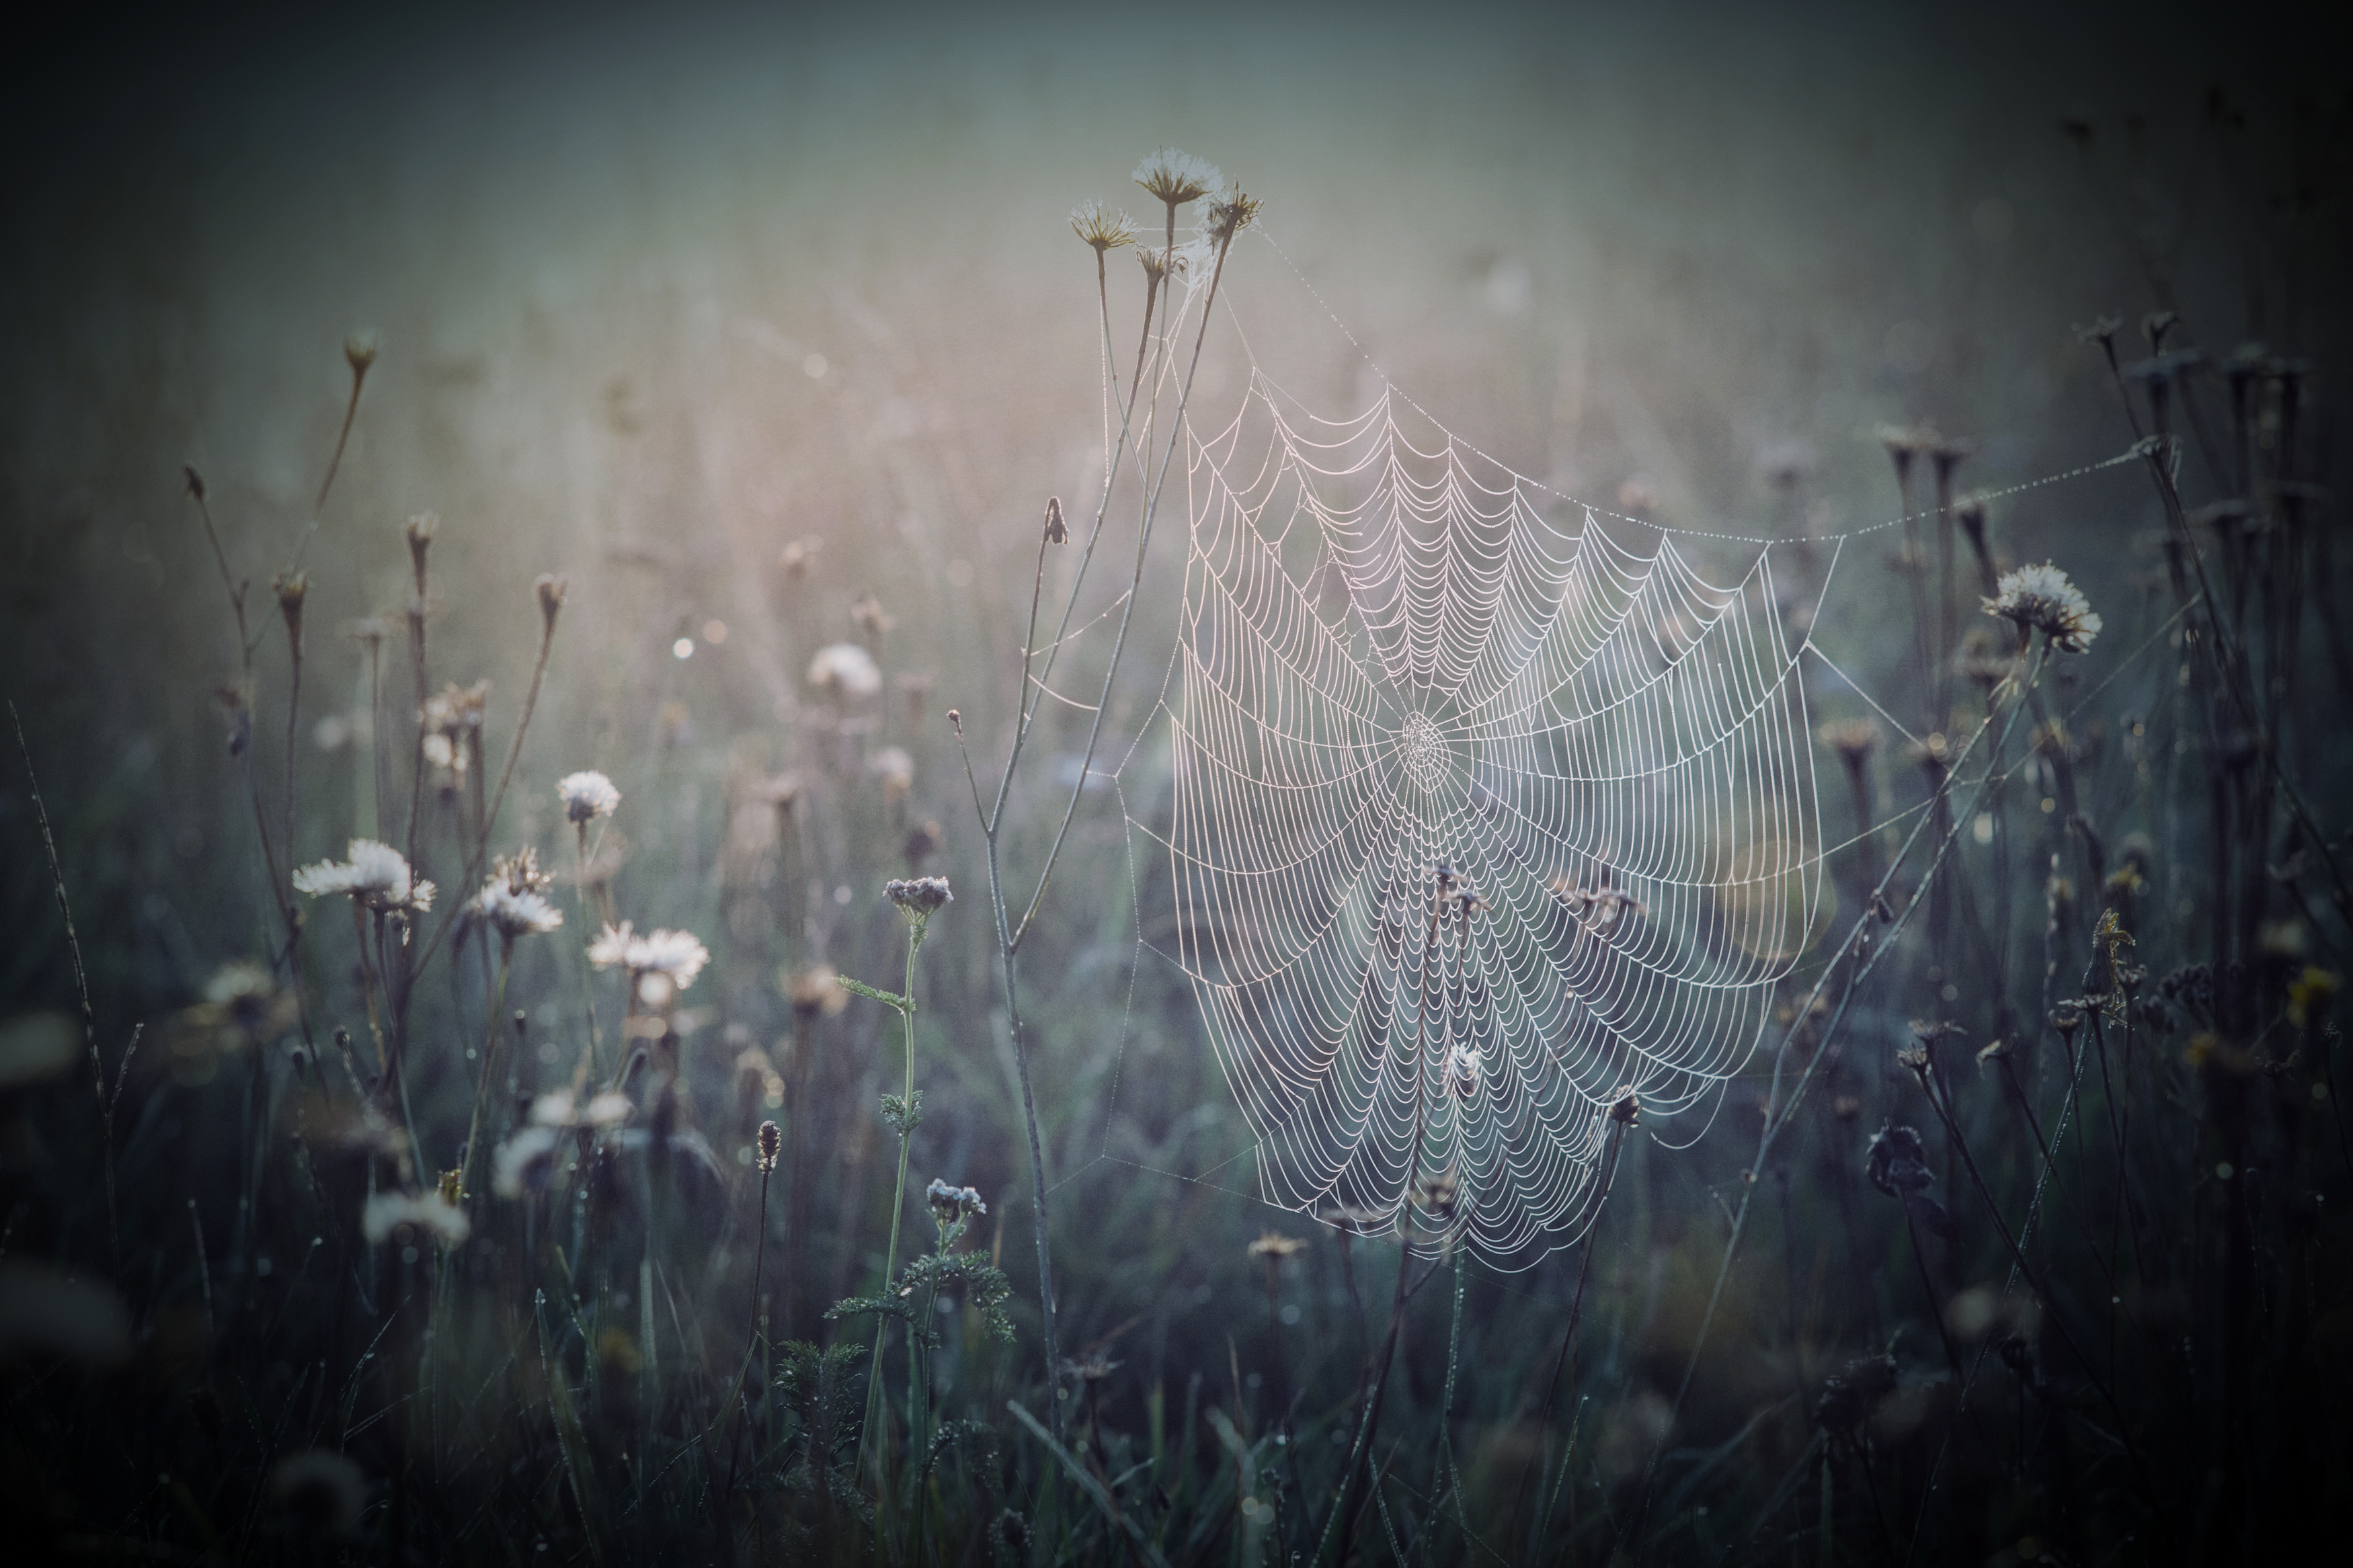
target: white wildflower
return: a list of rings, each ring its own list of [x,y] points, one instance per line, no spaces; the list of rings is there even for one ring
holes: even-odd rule
[[[313,897],[347,893],[378,913],[398,910],[429,911],[436,889],[432,881],[415,878],[406,858],[393,847],[373,839],[350,839],[345,862],[322,861],[296,870],[292,878],[295,889]]]
[[[607,924],[586,950],[592,964],[599,968],[623,967],[634,979],[650,973],[662,975],[678,990],[690,986],[710,959],[708,950],[690,932],[659,928],[642,936],[635,934],[630,921],[624,921],[617,928]]]
[[[807,683],[827,690],[839,700],[860,700],[870,698],[881,690],[881,674],[865,647],[856,643],[835,643],[818,650],[808,668]]]
[[[1123,212],[1115,212],[1098,200],[1092,199],[1071,210],[1070,220],[1073,230],[1082,241],[1100,252],[1132,243],[1135,231],[1134,222]]]
[[[516,891],[504,878],[494,878],[486,883],[469,906],[470,914],[491,924],[504,938],[510,940],[524,934],[547,933],[563,926],[564,914],[537,891]]]
[[[2025,635],[2039,630],[2047,634],[2052,647],[2062,652],[2083,653],[2103,628],[2102,616],[2089,608],[2087,602],[2064,572],[2049,562],[2042,564],[2022,566],[1999,578],[1997,597],[1982,600],[1985,614],[2014,621]]]
[[[448,1247],[462,1245],[470,1235],[470,1221],[462,1210],[434,1194],[380,1193],[367,1201],[363,1215],[363,1234],[370,1243],[382,1243],[405,1226],[427,1235]]]
[[[1216,165],[1171,147],[1162,147],[1146,155],[1138,164],[1133,177],[1147,193],[1171,205],[1187,203],[1218,189],[1222,178]]]
[[[631,1102],[626,1095],[617,1091],[608,1090],[594,1096],[581,1112],[581,1122],[586,1125],[601,1127],[617,1124],[627,1120],[632,1109]]]
[[[621,794],[607,775],[596,770],[572,773],[559,781],[558,792],[569,821],[579,824],[613,815],[621,800]]]
[[[496,1150],[493,1160],[493,1191],[499,1197],[513,1199],[543,1186],[552,1173],[559,1141],[556,1130],[547,1126],[529,1126],[519,1131]]]
[[[887,799],[902,799],[910,793],[913,782],[914,763],[909,752],[902,747],[892,746],[880,749],[871,755],[867,763],[868,771],[880,781]]]
[[[601,969],[627,964],[633,938],[632,921],[625,920],[617,927],[607,924],[587,947],[586,953],[593,965]]]
[[[631,943],[628,966],[634,973],[662,973],[681,991],[691,985],[711,957],[703,944],[689,931],[659,929]]]
[[[573,1126],[575,1103],[575,1096],[569,1089],[559,1089],[536,1097],[530,1110],[528,1119],[532,1125],[546,1128]]]

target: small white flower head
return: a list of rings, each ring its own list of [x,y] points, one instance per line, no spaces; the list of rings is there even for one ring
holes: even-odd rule
[[[614,815],[621,799],[620,792],[602,772],[588,770],[568,774],[559,781],[558,792],[569,821],[578,824]]]
[[[528,1120],[533,1126],[547,1128],[567,1127],[575,1124],[575,1096],[570,1089],[558,1089],[537,1097],[530,1109]]]
[[[628,968],[638,974],[662,974],[680,991],[691,985],[709,961],[710,954],[704,945],[690,931],[659,929],[631,942]]]
[[[587,955],[596,968],[623,967],[635,982],[649,975],[660,975],[671,990],[682,990],[691,985],[710,959],[708,949],[691,932],[660,928],[641,936],[634,933],[630,921],[624,921],[618,927],[607,925],[587,949]]]
[[[469,903],[469,913],[492,926],[507,941],[526,934],[544,934],[563,926],[564,914],[537,891],[516,892],[506,879],[493,877]]]
[[[625,920],[617,927],[607,924],[586,948],[586,955],[595,967],[605,969],[627,964],[634,938],[631,921]]]
[[[628,1119],[632,1110],[632,1104],[627,1095],[614,1090],[607,1090],[593,1096],[580,1113],[580,1124],[593,1127],[604,1127],[617,1125]]]
[[[376,912],[429,911],[436,889],[432,881],[414,878],[409,865],[398,850],[377,840],[355,838],[347,843],[348,861],[323,861],[295,870],[292,886],[312,898],[339,893],[352,896]]]
[[[868,759],[867,769],[880,782],[886,800],[902,800],[911,792],[914,775],[914,764],[912,756],[902,748],[892,746],[879,749]]]
[[[2002,575],[1997,583],[1997,596],[1982,601],[1986,614],[2013,621],[2024,636],[2039,630],[2046,634],[2053,649],[2069,653],[2084,653],[2103,627],[2102,616],[2089,608],[2087,602],[2064,572],[2048,562],[2038,565],[2027,565]]]
[[[500,1197],[512,1199],[543,1188],[553,1174],[559,1138],[557,1129],[542,1124],[522,1128],[496,1150],[493,1161],[493,1192]]]
[[[610,1126],[627,1120],[632,1107],[627,1096],[617,1091],[599,1092],[583,1106],[570,1089],[558,1089],[536,1098],[527,1118],[532,1126],[549,1129],[565,1129]]]
[[[1082,240],[1101,254],[1108,249],[1132,244],[1135,232],[1134,222],[1123,212],[1115,212],[1098,200],[1091,199],[1071,210],[1070,220],[1073,230]]]
[[[371,1244],[391,1239],[404,1227],[451,1247],[462,1245],[470,1235],[470,1221],[463,1210],[436,1195],[382,1192],[367,1201],[363,1215],[363,1234]]]
[[[542,868],[536,848],[525,847],[512,854],[493,857],[491,877],[505,883],[515,893],[543,892],[554,884],[554,877]]]
[[[1169,205],[1180,205],[1208,194],[1221,184],[1221,175],[1216,166],[1175,148],[1165,146],[1146,155],[1136,167],[1133,179],[1149,194]]]
[[[1475,1097],[1479,1089],[1483,1068],[1483,1051],[1477,1047],[1457,1045],[1450,1051],[1447,1063],[1447,1079],[1450,1089],[1458,1098],[1466,1101]]]
[[[880,692],[882,683],[881,672],[866,648],[857,643],[834,643],[818,650],[808,668],[807,681],[839,700],[857,700],[870,698]]]

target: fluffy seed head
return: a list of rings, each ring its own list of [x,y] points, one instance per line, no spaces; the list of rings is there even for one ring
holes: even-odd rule
[[[1999,578],[1996,597],[1981,600],[1986,614],[2010,620],[2020,627],[2022,635],[2043,631],[2054,649],[2070,653],[2084,653],[2101,630],[2104,623],[2063,570],[2048,563],[2023,566]]]
[[[569,821],[577,824],[613,815],[621,800],[621,794],[606,774],[590,769],[568,774],[559,782],[558,792]]]
[[[368,1200],[363,1213],[363,1234],[370,1243],[380,1243],[393,1237],[404,1226],[451,1247],[462,1245],[470,1235],[470,1222],[465,1212],[435,1194],[382,1193]]]
[[[1216,166],[1172,147],[1163,147],[1146,155],[1135,169],[1133,178],[1145,191],[1171,206],[1183,205],[1208,194],[1219,186],[1221,177]]]
[[[355,838],[349,841],[345,862],[323,861],[296,869],[291,879],[295,889],[313,898],[340,893],[354,897],[376,913],[429,911],[437,889],[430,880],[414,878],[408,863],[396,849],[377,840]]]
[[[880,691],[882,683],[881,672],[866,648],[856,643],[836,643],[821,648],[813,658],[806,677],[809,684],[823,690],[837,700],[854,700],[871,698]]]
[[[1098,200],[1092,199],[1071,209],[1070,219],[1072,229],[1082,240],[1101,254],[1108,249],[1131,244],[1134,237],[1134,225],[1124,212],[1115,212]]]
[[[1306,1240],[1270,1230],[1263,1233],[1247,1247],[1250,1258],[1273,1264],[1279,1263],[1305,1249],[1308,1244]]]
[[[773,1120],[763,1120],[757,1131],[758,1168],[763,1174],[773,1172],[776,1166],[781,1146],[781,1131]]]

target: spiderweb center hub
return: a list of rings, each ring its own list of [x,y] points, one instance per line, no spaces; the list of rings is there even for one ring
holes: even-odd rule
[[[1435,789],[1440,781],[1449,759],[1449,749],[1437,725],[1426,715],[1418,711],[1407,714],[1400,728],[1398,745],[1405,771],[1414,783],[1423,790]]]

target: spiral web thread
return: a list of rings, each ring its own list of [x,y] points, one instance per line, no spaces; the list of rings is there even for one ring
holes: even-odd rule
[[[1447,437],[1418,448],[1398,424],[1390,393],[1345,423],[1288,416],[1280,392],[1257,373],[1232,423],[1188,444],[1189,552],[1172,687],[1173,812],[1166,838],[1180,918],[1176,958],[1191,980],[1222,1069],[1254,1134],[1263,1199],[1374,1231],[1398,1225],[1424,1251],[1460,1242],[1497,1261],[1545,1253],[1578,1235],[1594,1215],[1609,1108],[1630,1089],[1654,1137],[1683,1111],[1713,1105],[1765,1027],[1774,988],[1803,949],[1820,906],[1821,856],[1804,692],[1774,604],[1769,548],[1730,584],[1707,582],[1662,531],[1623,543],[1588,510],[1568,529],[1546,519],[1536,489]]]

